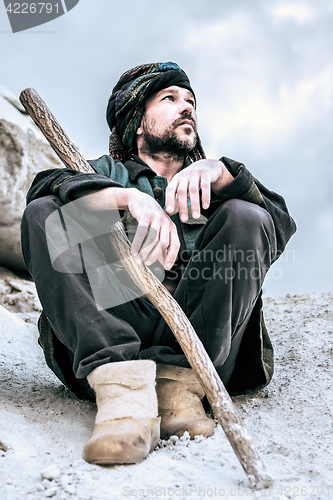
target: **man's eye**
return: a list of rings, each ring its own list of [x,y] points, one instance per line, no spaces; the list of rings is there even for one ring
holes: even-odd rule
[[[193,107],[195,107],[195,103],[194,100],[190,99],[186,101]]]
[[[173,101],[174,99],[175,98],[171,95],[168,95],[164,97],[163,100],[167,99]]]

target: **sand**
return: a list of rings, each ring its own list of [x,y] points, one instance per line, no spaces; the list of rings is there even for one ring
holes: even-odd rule
[[[207,439],[199,437],[193,442],[185,436],[179,440],[160,441],[159,447],[140,465],[103,467],[86,464],[81,458],[82,448],[91,435],[96,410],[94,404],[79,400],[62,385],[45,364],[42,351],[38,345],[36,322],[40,308],[33,283],[21,279],[3,269],[0,272],[0,302],[1,306],[0,347],[1,378],[0,383],[0,473],[1,499],[16,500],[62,499],[105,500],[128,498],[174,499],[203,498],[318,498],[325,499],[333,497],[333,410],[332,376],[333,332],[333,293],[264,298],[266,321],[275,347],[276,367],[272,382],[260,392],[232,398],[256,447],[275,478],[272,488],[260,491],[253,491],[232,449],[221,428],[217,426],[213,437]]]

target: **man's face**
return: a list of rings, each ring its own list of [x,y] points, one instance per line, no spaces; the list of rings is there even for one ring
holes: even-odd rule
[[[146,153],[153,154],[162,152],[184,156],[195,147],[197,136],[197,117],[195,109],[195,102],[193,94],[189,90],[176,86],[171,86],[158,92],[146,100],[146,108],[141,125],[137,132],[138,136],[142,136],[143,142],[143,147]]]

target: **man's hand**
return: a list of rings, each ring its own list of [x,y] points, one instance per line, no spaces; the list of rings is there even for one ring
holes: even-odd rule
[[[177,257],[180,246],[179,238],[175,224],[155,200],[147,194],[143,193],[136,189],[127,189],[132,192],[129,194],[127,203],[128,209],[132,215],[138,222],[138,226],[131,248],[131,253],[139,256],[139,261],[150,265],[159,259],[166,270],[171,269]]]
[[[203,208],[206,209],[210,206],[210,200],[211,188],[215,193],[228,184],[234,179],[222,162],[218,160],[206,159],[198,161],[183,169],[175,175],[169,184],[166,190],[166,211],[171,215],[178,212],[182,221],[188,220],[188,198],[190,198],[192,215],[195,219],[200,218],[200,197],[199,192],[201,189],[201,203]]]
[[[80,193],[80,201],[85,208],[93,211],[120,210],[129,210],[131,214],[138,222],[138,227],[131,248],[131,253],[138,256],[139,261],[144,262],[149,266],[158,259],[166,270],[171,269],[177,257],[180,246],[177,230],[175,224],[155,200],[154,198],[134,188],[121,188],[109,187],[104,189],[88,193]]]

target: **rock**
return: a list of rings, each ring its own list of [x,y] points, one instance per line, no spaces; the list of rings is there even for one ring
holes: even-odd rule
[[[71,480],[68,475],[65,474],[60,477],[60,484],[63,486],[67,486],[71,481]]]
[[[41,310],[41,306],[34,283],[30,281],[18,278],[17,276],[6,268],[0,267],[0,304],[2,305],[8,310],[15,313],[25,321],[31,323],[36,323]]]
[[[47,490],[46,489],[45,496],[48,498],[50,498],[56,495],[58,490],[57,489],[56,487],[53,487],[51,488]]]
[[[190,440],[190,436],[188,432],[189,431],[185,431],[183,435],[184,436],[181,436],[179,440],[181,441],[179,442],[186,442]]]
[[[201,435],[196,435],[194,438],[195,442],[198,443],[199,443],[205,440],[205,437]]]
[[[76,492],[76,488],[72,485],[68,485],[67,487],[66,485],[65,492],[66,492],[72,495],[74,495]]]
[[[59,478],[60,474],[60,470],[54,465],[52,465],[41,471],[41,475],[42,479],[50,481],[52,481],[55,479]]]
[[[6,90],[0,87],[0,173],[1,177],[0,194],[0,265],[9,266],[21,270],[25,269],[20,243],[20,224],[25,205],[26,194],[36,174],[40,171],[52,168],[58,168],[63,166],[60,162],[51,148],[31,119],[27,116],[18,100]]]
[[[0,451],[4,452],[4,453],[8,451],[8,448],[6,444],[4,444],[0,439]]]
[[[53,487],[53,486],[52,482],[48,479],[43,479],[42,483],[42,487],[43,485],[44,489],[48,489],[52,487]]]

